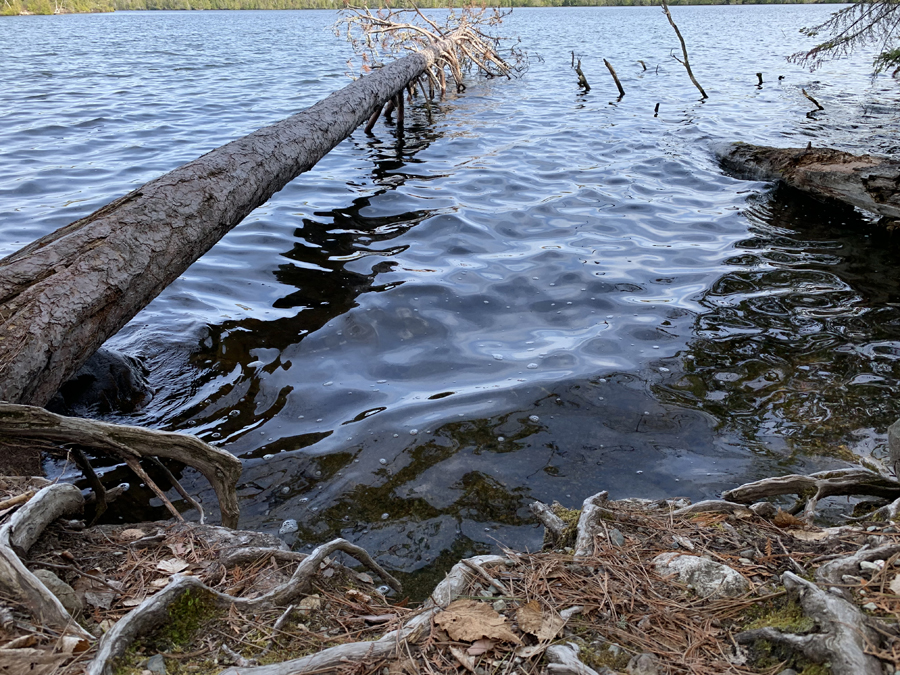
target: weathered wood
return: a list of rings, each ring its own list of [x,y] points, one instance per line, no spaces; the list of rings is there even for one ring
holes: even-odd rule
[[[102,452],[125,461],[133,468],[142,457],[161,457],[178,461],[196,469],[207,478],[217,495],[224,525],[235,527],[240,516],[235,486],[242,470],[241,462],[227,451],[209,445],[194,436],[62,416],[37,407],[0,403],[0,436],[20,440],[39,439],[64,444],[76,444]]]
[[[114,671],[115,660],[123,655],[136,639],[169,621],[169,608],[186,593],[202,594],[213,606],[226,610],[235,607],[239,609],[263,609],[290,604],[293,600],[309,590],[312,578],[318,573],[324,560],[335,551],[341,551],[353,556],[397,591],[403,590],[401,584],[377,564],[365,550],[342,539],[336,539],[318,547],[302,560],[288,581],[265,594],[255,598],[236,597],[211,589],[195,577],[180,575],[163,590],[147,599],[115,624],[102,638],[96,654],[86,669],[87,675],[111,675]]]
[[[20,553],[25,554],[48,525],[60,516],[69,514],[79,509],[83,503],[82,495],[76,486],[68,484],[53,484],[42,489],[35,495],[0,528],[0,594],[13,598],[25,605],[37,621],[61,633],[69,633],[90,640],[95,638],[75,622],[61,603],[31,571],[26,568],[19,557]]]
[[[746,631],[735,636],[736,642],[745,644],[759,640],[765,640],[785,645],[802,653],[815,663],[829,663],[834,675],[879,675],[883,672],[879,660],[866,652],[870,645],[877,643],[875,632],[867,626],[862,612],[853,604],[838,596],[820,589],[816,585],[789,572],[785,572],[782,577],[785,588],[793,595],[798,596],[804,613],[815,621],[819,632],[801,635],[782,632],[771,627]]]
[[[440,57],[454,49],[454,42],[447,38],[390,63],[297,114],[219,148],[144,185],[86,217],[45,236],[0,261],[0,400],[44,406],[60,386],[108,339],[240,221],[301,173],[311,169],[321,158]]]
[[[855,155],[828,148],[777,148],[740,143],[735,143],[721,148],[717,153],[722,166],[738,177],[756,180],[778,180],[819,198],[836,199],[892,220],[900,220],[900,161],[885,159],[867,155]]]
[[[822,499],[833,496],[866,495],[888,498],[897,498],[900,493],[900,482],[863,468],[850,468],[838,470],[818,472],[808,475],[791,474],[784,476],[763,479],[723,492],[722,496],[725,500],[742,503],[751,503],[767,497],[789,494],[796,494],[806,501],[803,517],[810,522],[814,515],[817,504]]]

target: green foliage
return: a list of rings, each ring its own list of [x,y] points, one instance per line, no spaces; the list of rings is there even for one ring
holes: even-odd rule
[[[809,37],[817,37],[822,33],[828,38],[807,52],[799,52],[791,56],[790,60],[814,69],[827,60],[848,55],[858,48],[868,45],[876,45],[881,51],[874,61],[873,66],[876,74],[891,69],[895,78],[900,72],[900,31],[900,0],[857,0],[855,3],[832,14],[826,22],[815,26],[801,29],[801,33]]]

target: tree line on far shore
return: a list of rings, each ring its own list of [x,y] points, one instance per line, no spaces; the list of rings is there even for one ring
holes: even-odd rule
[[[83,13],[135,10],[239,10],[340,9],[345,6],[344,0],[2,0],[0,15]],[[615,6],[638,6],[658,4],[658,0],[498,0],[486,3],[490,6],[496,4],[503,7]],[[670,0],[670,5],[689,4],[782,4],[837,2],[842,0]],[[449,0],[417,0],[415,4],[423,8],[447,7]],[[395,7],[413,3],[402,1],[390,3]],[[371,2],[372,7],[382,2]]]

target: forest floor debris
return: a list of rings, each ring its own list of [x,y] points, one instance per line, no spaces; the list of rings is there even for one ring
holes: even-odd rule
[[[892,523],[861,523],[839,528],[818,528],[773,508],[766,518],[750,510],[690,512],[685,501],[606,500],[596,498],[590,552],[575,556],[580,511],[548,506],[568,527],[552,549],[536,553],[505,551],[502,556],[483,556],[459,563],[429,602],[415,608],[383,586],[374,574],[355,571],[338,561],[340,553],[323,560],[307,595],[288,605],[255,610],[215,607],[195,592],[180,596],[161,627],[136,639],[109,671],[126,675],[208,673],[371,673],[398,675],[404,673],[561,673],[776,674],[789,667],[807,675],[831,672],[829,663],[816,663],[777,636],[813,637],[825,622],[809,615],[791,583],[807,584],[823,566],[832,565],[823,590],[859,608],[864,657],[877,660],[878,667],[900,668],[900,534]],[[304,556],[287,550],[275,537],[187,523],[167,522],[85,528],[77,521],[60,519],[48,527],[22,560],[31,571],[51,572],[72,589],[80,625],[99,637],[140,604],[184,575],[194,576],[210,589],[241,598],[258,597],[286,582]],[[44,628],[10,597],[0,597],[0,674],[75,675],[87,672],[98,644]],[[738,597],[702,596],[676,575],[662,576],[656,558],[665,553],[699,556],[737,571],[750,589]],[[0,479],[0,502],[8,502],[40,485]],[[325,667],[311,668],[310,656],[331,651],[338,656]],[[10,517],[22,500],[7,507],[4,519]]]

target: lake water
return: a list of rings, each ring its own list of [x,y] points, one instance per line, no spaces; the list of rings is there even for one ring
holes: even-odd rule
[[[659,8],[516,9],[505,25],[530,54],[530,69],[519,80],[470,80],[465,95],[410,108],[404,137],[380,122],[370,137],[359,131],[238,226],[109,343],[147,361],[156,395],[144,410],[107,419],[195,433],[243,458],[242,526],[276,532],[284,519],[298,518],[297,548],[340,535],[364,546],[389,567],[426,583],[458,557],[502,544],[535,549],[542,538],[526,507],[534,499],[574,505],[602,488],[617,496],[708,498],[735,484],[770,474],[842,466],[850,455],[882,454],[885,429],[900,413],[895,395],[900,370],[900,284],[896,276],[897,239],[854,213],[722,174],[713,156],[715,144],[737,140],[784,146],[829,145],[851,151],[899,154],[898,85],[888,77],[869,78],[870,53],[832,63],[812,75],[783,58],[808,44],[797,31],[824,18],[835,6],[673,7],[708,99],[702,103],[673,54],[679,44]],[[0,255],[16,249],[187,160],[311,104],[346,83],[349,48],[330,32],[333,12],[151,12],[1,19],[0,24]],[[135,487],[117,512],[119,517],[166,516],[147,492]],[[570,65],[575,50],[593,90],[582,94]],[[188,472],[184,483],[209,503],[215,501],[205,483]],[[601,59],[612,61],[627,92],[620,101]],[[812,115],[801,87],[820,100],[826,111]],[[117,468],[109,480],[134,480]]]

